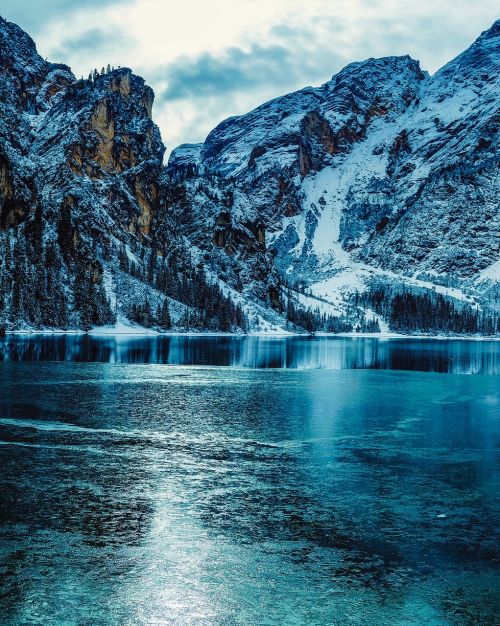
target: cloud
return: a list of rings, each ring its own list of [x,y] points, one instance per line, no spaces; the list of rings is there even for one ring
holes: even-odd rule
[[[372,57],[409,54],[420,60],[423,68],[433,72],[469,45],[498,15],[498,0],[483,0],[479,3],[461,0],[307,0],[181,0],[78,0],[2,0],[1,14],[31,32],[43,56],[70,65],[76,75],[86,75],[90,69],[110,64],[130,67],[145,78],[157,94],[154,115],[169,146],[203,140],[210,130],[225,117],[241,114],[269,99],[306,86],[322,84],[348,63]]]
[[[209,95],[230,93],[241,89],[252,88],[270,81],[287,82],[286,78],[279,70],[280,65],[288,65],[289,51],[280,46],[263,47],[255,43],[248,51],[237,48],[229,48],[221,58],[210,54],[204,54],[196,59],[181,59],[166,69],[168,80],[168,86],[162,94],[163,100],[174,100],[182,98],[193,97],[197,98]]]
[[[331,39],[323,36],[326,46],[313,45],[314,37],[322,31],[340,32],[341,26],[338,20],[334,26],[324,21],[321,30],[308,24],[292,28],[284,24],[274,26],[266,38],[269,43],[255,42],[245,47],[230,47],[217,54],[206,53],[192,57],[183,56],[160,68],[150,78],[153,84],[165,84],[164,88],[157,91],[155,111],[170,147],[182,142],[194,142],[203,140],[216,124],[226,117],[243,113],[274,97],[311,84],[319,84],[327,80],[345,64],[346,60],[341,53],[332,50]]]
[[[60,43],[58,47],[54,49],[52,53],[54,57],[63,59],[76,53],[80,55],[84,55],[98,48],[103,57],[110,52],[114,52],[117,46],[120,46],[130,42],[129,38],[123,33],[97,28],[92,28],[76,36],[64,39]]]
[[[167,86],[160,95],[161,101],[172,101],[188,98],[200,99],[209,96],[225,96],[239,91],[265,87],[271,85],[276,89],[285,89],[295,82],[307,80],[315,82],[322,79],[339,64],[340,56],[332,54],[323,54],[313,62],[298,58],[297,50],[280,43],[272,45],[253,44],[246,50],[236,47],[228,48],[220,56],[206,53],[194,58],[181,58],[170,64],[158,72],[158,77],[167,80]]]
[[[5,19],[17,23],[32,34],[40,30],[48,21],[61,18],[72,14],[83,9],[88,10],[93,10],[98,7],[117,4],[118,3],[123,4],[131,0],[86,0],[76,3],[71,0],[2,0],[1,14]]]

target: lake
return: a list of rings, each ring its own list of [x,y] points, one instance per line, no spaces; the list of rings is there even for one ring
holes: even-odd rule
[[[2,625],[175,626],[345,625],[388,626],[493,626],[500,623],[500,472],[500,342],[447,340],[335,338],[10,336],[0,341],[0,619]]]

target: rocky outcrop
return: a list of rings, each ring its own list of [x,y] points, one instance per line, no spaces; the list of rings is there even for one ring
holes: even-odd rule
[[[67,66],[52,64],[41,59],[31,38],[15,25],[0,20],[0,248],[15,256],[16,264],[25,256],[19,271],[8,260],[0,261],[0,270],[7,283],[17,271],[23,283],[32,275],[43,274],[43,299],[53,301],[45,289],[60,289],[67,301],[59,306],[68,312],[67,324],[79,325],[90,293],[95,302],[84,315],[95,323],[104,321],[113,315],[104,298],[113,296],[104,282],[117,262],[117,252],[121,246],[150,245],[153,219],[160,206],[160,179],[164,149],[158,129],[152,121],[153,91],[127,68],[96,74],[88,80],[76,80]],[[30,323],[21,319],[23,311],[34,318],[43,319],[44,303],[16,302],[16,293],[0,291],[3,299],[0,314],[15,324]],[[11,241],[15,233],[14,254]]]

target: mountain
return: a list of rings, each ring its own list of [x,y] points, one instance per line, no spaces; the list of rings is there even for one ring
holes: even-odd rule
[[[0,322],[9,328],[86,328],[114,324],[117,319],[163,328],[174,326],[235,329],[244,327],[244,313],[222,294],[217,284],[209,281],[182,241],[176,236],[165,212],[162,185],[164,147],[157,127],[151,119],[154,92],[127,68],[94,71],[88,80],[76,80],[68,67],[45,62],[38,54],[34,43],[17,25],[0,20]]]
[[[386,327],[409,332],[441,332],[492,333],[500,331],[499,105],[500,20],[469,48],[431,77],[410,57],[389,57],[350,64],[321,87],[304,89],[266,103],[247,114],[225,120],[209,134],[204,144],[179,146],[163,167],[164,145],[152,119],[153,91],[127,68],[96,71],[86,80],[76,80],[67,66],[48,63],[39,57],[32,39],[18,27],[3,20],[0,24],[0,197],[1,303],[0,320],[6,327],[89,327],[127,319],[151,327],[238,329],[374,330]]]
[[[254,247],[265,241],[266,248],[274,254],[276,266],[290,283],[305,286],[314,299],[301,297],[303,303],[313,305],[317,296],[334,311],[344,311],[353,290],[365,291],[373,282],[398,283],[419,289],[427,288],[465,300],[498,303],[500,225],[499,216],[499,100],[500,20],[468,49],[431,77],[420,69],[419,63],[409,57],[391,57],[350,64],[320,88],[308,88],[268,102],[250,113],[223,121],[200,146],[182,146],[173,152],[168,167],[172,180],[179,182],[193,212],[212,223],[213,242],[234,257],[242,231],[252,235]],[[231,206],[214,205],[207,197],[216,193],[232,197]]]

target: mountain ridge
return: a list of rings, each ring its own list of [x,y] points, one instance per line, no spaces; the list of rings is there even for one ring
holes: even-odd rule
[[[366,197],[353,208],[353,198],[348,202],[343,198],[344,205],[350,205],[348,210],[341,210],[341,226],[345,234],[344,247],[356,247],[360,234],[358,214],[368,213],[368,223],[377,234],[388,229],[392,221],[401,219],[394,202],[391,207],[374,205],[373,196],[398,192],[398,178],[406,178],[410,191],[403,200],[410,202],[422,193],[422,182],[432,182],[431,164],[443,156],[443,146],[451,140],[469,139],[476,133],[473,126],[477,121],[477,115],[472,115],[468,126],[460,128],[460,119],[442,121],[437,117],[438,100],[445,101],[448,97],[441,78],[444,72],[447,83],[457,65],[471,56],[481,59],[484,65],[496,60],[498,53],[498,22],[489,30],[484,32],[471,47],[431,77],[421,72],[418,62],[408,57],[392,57],[355,63],[348,66],[320,88],[309,88],[268,102],[246,115],[224,121],[210,134],[202,148],[197,150],[202,162],[192,163],[197,169],[217,171],[227,176],[231,168],[236,178],[249,177],[250,187],[269,173],[267,182],[272,184],[273,170],[285,175],[286,180],[279,185],[286,191],[281,196],[276,188],[263,190],[268,197],[273,191],[281,203],[285,198],[284,217],[307,211],[303,197],[304,181],[310,169],[328,172],[326,166],[334,164],[330,174],[337,177],[346,153],[356,154],[357,147],[365,147],[370,138],[365,137],[369,125],[378,129],[380,138],[387,144],[384,132],[392,132],[390,145],[373,145],[372,150],[377,158],[364,154],[359,165],[360,177],[367,179],[367,173],[377,174],[358,186],[368,187]],[[307,109],[313,108],[320,94],[325,91],[329,94],[326,102],[309,126],[312,132],[301,133],[300,123],[305,119],[300,111],[292,134],[286,126],[279,137],[281,118],[289,125],[290,114],[282,115],[292,98],[295,113],[305,99]],[[398,88],[394,91],[391,79],[382,89],[374,79],[374,67],[383,66],[390,63],[398,63],[411,70],[410,75],[397,75],[395,81]],[[428,127],[424,142],[417,137],[423,128],[404,128],[404,122],[391,129],[384,123],[395,114],[399,118],[411,107],[411,115],[419,114]],[[276,234],[274,245],[283,257],[283,240],[287,239],[303,244],[300,233],[288,224],[281,234],[281,242],[276,243]],[[322,211],[318,211],[318,202],[326,200],[320,195],[313,200],[316,210],[308,211],[300,227],[304,230],[314,225]],[[490,245],[495,242],[499,224],[495,221],[495,236],[490,239],[489,255],[485,262],[476,266],[479,271],[493,262],[498,251]],[[213,138],[225,132],[223,140],[219,142],[222,147],[221,163],[214,162]],[[444,153],[445,162],[437,163],[438,167],[450,168],[457,159],[454,153]],[[478,137],[475,145],[484,150],[493,144],[492,140]],[[362,75],[363,83],[361,87],[352,78],[352,74],[361,73],[368,68],[368,76]],[[247,128],[237,130],[231,143],[228,128],[246,123]],[[315,163],[314,141],[323,145],[319,155],[323,162]],[[418,107],[421,98],[432,94],[433,89],[438,92],[427,105]],[[367,253],[357,255],[360,262],[374,257],[373,245]],[[492,41],[492,55],[481,54],[485,41]],[[411,152],[421,159],[420,168],[407,157]],[[415,148],[410,148],[409,130],[417,140]],[[450,123],[458,126],[447,134],[439,130],[440,125],[445,132]],[[378,172],[384,152],[386,159],[383,172]],[[496,156],[492,154],[482,162],[488,165],[488,159],[496,163]],[[175,166],[177,155],[175,149],[169,162]],[[289,259],[285,257],[283,264],[284,272],[289,269]],[[266,136],[267,146],[258,145],[262,136]],[[488,77],[479,86],[482,90],[492,78]],[[269,128],[265,128],[266,114],[270,116]],[[498,78],[493,86],[495,96],[498,91]],[[355,196],[356,191],[347,188],[346,193]],[[491,111],[492,127],[497,112]],[[257,127],[254,139],[252,124],[254,120]],[[344,79],[347,74],[352,79],[345,85]],[[373,161],[373,172],[369,171],[369,160]],[[428,109],[430,105],[435,106],[436,114]],[[270,226],[271,232],[277,228],[275,223]],[[487,133],[497,133],[496,126]],[[376,239],[373,232],[369,233],[365,235]],[[310,249],[305,256],[310,262]],[[494,214],[498,220],[498,206]],[[454,94],[459,99],[463,94]],[[333,163],[327,160],[333,156]]]
[[[370,294],[385,290],[389,302],[402,289],[418,294],[438,294],[479,319],[487,308],[494,327],[497,323],[499,214],[498,199],[498,65],[500,20],[482,34],[473,45],[430,77],[411,56],[387,57],[351,63],[320,87],[309,87],[269,101],[249,113],[222,121],[202,143],[178,146],[163,166],[164,144],[152,117],[154,91],[128,68],[93,73],[88,80],[76,80],[68,67],[39,58],[34,41],[17,26],[0,20],[0,272],[3,283],[0,323],[9,328],[88,327],[128,320],[153,328],[233,330],[315,330],[375,327],[387,323],[388,309],[374,307]]]

